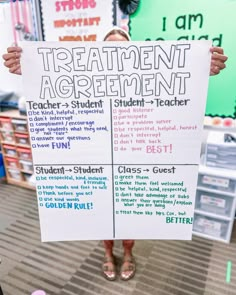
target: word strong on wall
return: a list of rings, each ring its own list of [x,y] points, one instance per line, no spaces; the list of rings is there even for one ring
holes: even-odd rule
[[[108,29],[112,27],[113,23],[113,1],[111,0],[106,1],[106,9],[104,9],[104,1],[94,0],[59,0],[61,1],[53,0],[48,1],[46,0],[42,0],[42,15],[44,26],[45,40],[50,41],[93,41],[102,40]]]

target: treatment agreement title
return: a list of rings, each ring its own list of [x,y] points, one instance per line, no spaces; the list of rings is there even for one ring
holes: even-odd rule
[[[184,95],[186,92],[187,82],[191,75],[189,71],[185,71],[187,55],[192,45],[186,43],[167,46],[162,45],[148,46],[142,46],[138,47],[132,44],[126,47],[120,45],[116,46],[103,42],[103,47],[97,46],[86,47],[80,46],[70,49],[62,47],[58,48],[38,48],[38,54],[41,56],[43,73],[41,80],[40,99],[62,98],[64,99],[73,98],[78,99],[82,98],[115,97],[124,98],[131,93],[134,95],[145,97],[152,96],[158,97],[162,95]],[[51,75],[51,73],[58,73],[58,75]]]

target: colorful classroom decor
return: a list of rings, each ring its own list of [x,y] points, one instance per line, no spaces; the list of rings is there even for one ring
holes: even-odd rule
[[[42,16],[45,38],[46,41],[102,41],[106,33],[113,25],[113,13],[114,15],[113,0],[107,0],[104,6],[104,1],[92,0],[64,1],[52,0],[41,0],[42,10]]]

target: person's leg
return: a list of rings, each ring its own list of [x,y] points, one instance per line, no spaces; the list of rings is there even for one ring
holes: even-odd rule
[[[105,240],[103,241],[105,250],[105,256],[112,257],[113,255],[113,251],[114,241],[112,240]]]
[[[135,267],[135,263],[134,258],[132,254],[132,250],[134,246],[135,242],[134,240],[124,240],[122,241],[123,243],[124,254],[123,263],[121,269],[121,279],[125,280],[129,280],[130,279],[134,276],[136,268]]]
[[[124,253],[124,257],[128,257],[132,256],[132,250],[134,246],[135,241],[133,240],[124,240],[122,241],[123,245]]]
[[[103,274],[107,280],[115,280],[116,278],[116,270],[114,258],[113,253],[113,249],[114,241],[112,240],[105,240],[104,242],[103,240],[105,250],[105,254],[104,261],[102,267]]]

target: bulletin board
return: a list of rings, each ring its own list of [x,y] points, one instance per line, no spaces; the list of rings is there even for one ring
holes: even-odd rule
[[[206,116],[228,117],[235,118],[236,114],[236,79],[235,75],[236,61],[234,45],[236,32],[236,27],[232,25],[233,21],[236,16],[236,1],[228,0],[221,0],[209,1],[201,0],[197,1],[193,0],[173,0],[169,1],[153,0],[147,1],[140,1],[140,5],[136,13],[130,16],[130,31],[132,40],[203,40],[207,39],[213,41],[214,46],[220,46],[224,48],[225,53],[228,57],[227,67],[220,75],[210,78],[207,103],[206,108]]]
[[[42,14],[42,19],[45,41],[102,41],[108,30],[113,26],[114,16],[114,9],[113,0],[100,1],[98,0],[87,0],[71,1],[41,0]]]

